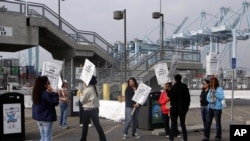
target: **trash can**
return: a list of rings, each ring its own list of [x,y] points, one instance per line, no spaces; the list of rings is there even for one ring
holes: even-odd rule
[[[158,102],[158,100],[160,96],[161,92],[157,92],[159,91],[155,92],[150,92],[150,93],[147,100],[143,106],[140,109],[138,120],[138,128],[141,129],[151,130],[159,128],[163,128],[163,126],[162,115],[160,106]]]
[[[72,90],[71,93],[71,116],[79,116],[79,100],[77,96],[77,91],[79,90],[76,89],[74,90]]]
[[[24,106],[24,95],[19,93],[13,92],[8,92],[10,93],[5,93],[0,95],[0,107],[1,111],[0,122],[0,140],[3,141],[24,141],[25,139],[25,125]]]

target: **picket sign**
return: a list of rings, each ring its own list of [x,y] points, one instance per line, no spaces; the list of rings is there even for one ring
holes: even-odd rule
[[[80,78],[82,81],[83,79],[83,83],[84,81],[87,86],[88,86],[89,83],[91,79],[95,72],[95,66],[92,62],[87,59],[85,59],[85,61],[82,71]]]
[[[175,75],[176,70],[177,66],[179,63],[179,62],[181,59],[180,55],[176,55],[178,54],[174,55],[173,55],[170,68],[168,76],[171,78]]]
[[[167,63],[159,63],[155,65],[154,68],[155,73],[157,80],[158,84],[161,85],[162,85],[168,82],[168,73],[169,75]]]
[[[152,88],[148,86],[142,82],[141,82],[138,87],[136,91],[135,92],[134,96],[133,96],[132,100],[136,102],[136,104],[138,104],[143,105],[146,101],[149,94]],[[132,116],[134,112],[136,108],[136,107],[134,107],[131,113]]]
[[[60,75],[60,71],[62,66],[58,64],[52,62],[46,61],[44,62],[43,63],[42,75],[44,76],[47,76],[50,82],[51,87],[54,89],[58,89],[58,82],[60,81],[59,79]]]

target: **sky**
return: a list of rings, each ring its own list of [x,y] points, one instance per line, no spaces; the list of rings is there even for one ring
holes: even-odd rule
[[[124,33],[123,29],[124,25],[124,20],[113,20],[113,11],[121,10],[126,9],[127,13],[127,41],[134,40],[135,38],[142,39],[147,37],[151,40],[156,41],[159,37],[159,26],[160,20],[154,19],[152,17],[152,12],[157,12],[161,11],[164,15],[165,27],[165,36],[171,36],[173,32],[186,16],[189,18],[186,25],[194,25],[194,28],[198,29],[199,21],[194,21],[199,17],[201,12],[204,11],[207,13],[207,19],[214,17],[220,12],[220,8],[223,7],[231,8],[231,14],[241,8],[243,0],[65,0],[61,2],[61,17],[63,18],[76,28],[80,30],[92,31],[95,32],[101,36],[106,40],[112,44],[118,41],[123,41],[124,37]],[[43,3],[56,12],[58,12],[58,0],[26,0],[29,2]],[[40,58],[40,62],[44,60],[52,60],[51,55],[44,50],[40,48],[41,56],[44,58]],[[0,54],[5,58],[9,56],[25,56],[26,51],[22,51],[21,53],[6,53],[8,54],[0,52]]]

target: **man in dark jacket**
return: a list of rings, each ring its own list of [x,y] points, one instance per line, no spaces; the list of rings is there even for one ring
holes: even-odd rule
[[[174,140],[174,131],[176,131],[177,127],[177,122],[178,116],[180,119],[180,124],[182,129],[183,137],[183,141],[187,141],[187,132],[185,122],[186,115],[189,109],[190,101],[190,94],[187,85],[181,82],[182,77],[180,74],[176,74],[178,75],[175,75],[175,83],[173,86],[169,95],[170,99],[171,108],[170,108],[171,126],[170,135],[169,140],[172,141]]]

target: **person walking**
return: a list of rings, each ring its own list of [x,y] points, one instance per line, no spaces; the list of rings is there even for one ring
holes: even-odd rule
[[[95,76],[92,76],[88,86],[87,85],[85,90],[84,88],[84,92],[83,94],[80,98],[80,100],[83,106],[83,119],[82,136],[80,140],[81,141],[87,141],[88,127],[90,119],[91,119],[99,135],[99,140],[102,141],[106,141],[106,137],[102,128],[99,121],[99,105],[100,107],[98,95],[96,88],[97,81]]]
[[[77,93],[79,108],[79,119],[80,127],[84,126],[83,125],[83,106],[80,100],[81,96],[83,96],[84,92],[84,90],[86,87],[84,83],[80,82],[78,88]],[[92,127],[91,120],[89,122],[89,127]]]
[[[170,131],[169,121],[170,109],[170,100],[168,96],[167,89],[167,85],[169,84],[165,83],[163,87],[163,91],[162,91],[160,96],[158,100],[159,103],[161,107],[162,116],[163,126],[164,124],[165,133],[166,137],[169,137]]]
[[[140,138],[136,131],[138,121],[139,109],[140,105],[132,100],[133,97],[138,87],[138,84],[135,78],[134,77],[130,77],[132,78],[129,78],[127,87],[125,91],[125,125],[123,133],[123,135],[122,139],[127,139],[127,136],[128,132],[131,122],[133,122],[132,131],[132,136],[136,138]],[[135,110],[133,114],[131,116],[131,113],[134,108],[135,108]]]
[[[213,76],[212,76],[210,80],[210,89],[208,93],[206,98],[208,102],[208,118],[204,133],[204,137],[202,141],[209,141],[210,135],[211,126],[213,118],[215,118],[216,126],[216,134],[215,139],[216,141],[220,141],[222,137],[222,133],[221,120],[222,111],[223,107],[222,102],[224,99],[224,93],[223,89],[219,86],[219,82],[217,78]]]
[[[60,112],[60,116],[59,127],[63,128],[64,129],[68,129],[67,122],[67,114],[69,103],[69,93],[67,89],[68,88],[68,84],[66,80],[64,80],[62,84],[61,88],[58,93],[59,93],[59,102]]]
[[[170,99],[170,103],[171,107],[170,109],[171,121],[171,126],[169,140],[172,141],[174,140],[174,133],[177,129],[177,122],[178,116],[180,119],[180,123],[182,130],[183,137],[183,141],[187,141],[188,140],[186,127],[185,123],[186,115],[189,109],[190,101],[190,94],[187,85],[181,82],[182,78],[183,77],[179,74],[176,74],[174,78],[175,82],[173,86],[169,95]]]
[[[53,122],[57,120],[57,117],[55,107],[56,106],[59,104],[59,96],[57,93],[53,92],[53,90],[50,84],[50,82],[47,76],[40,76],[36,78],[32,93],[32,103],[33,101],[32,108],[32,118],[37,121],[37,123],[40,133],[41,138],[40,141],[52,141],[53,126]]]
[[[200,104],[201,116],[203,123],[203,127],[202,132],[204,132],[206,126],[208,114],[208,103],[206,98],[210,88],[210,81],[206,79],[203,82],[203,86],[200,96]]]

